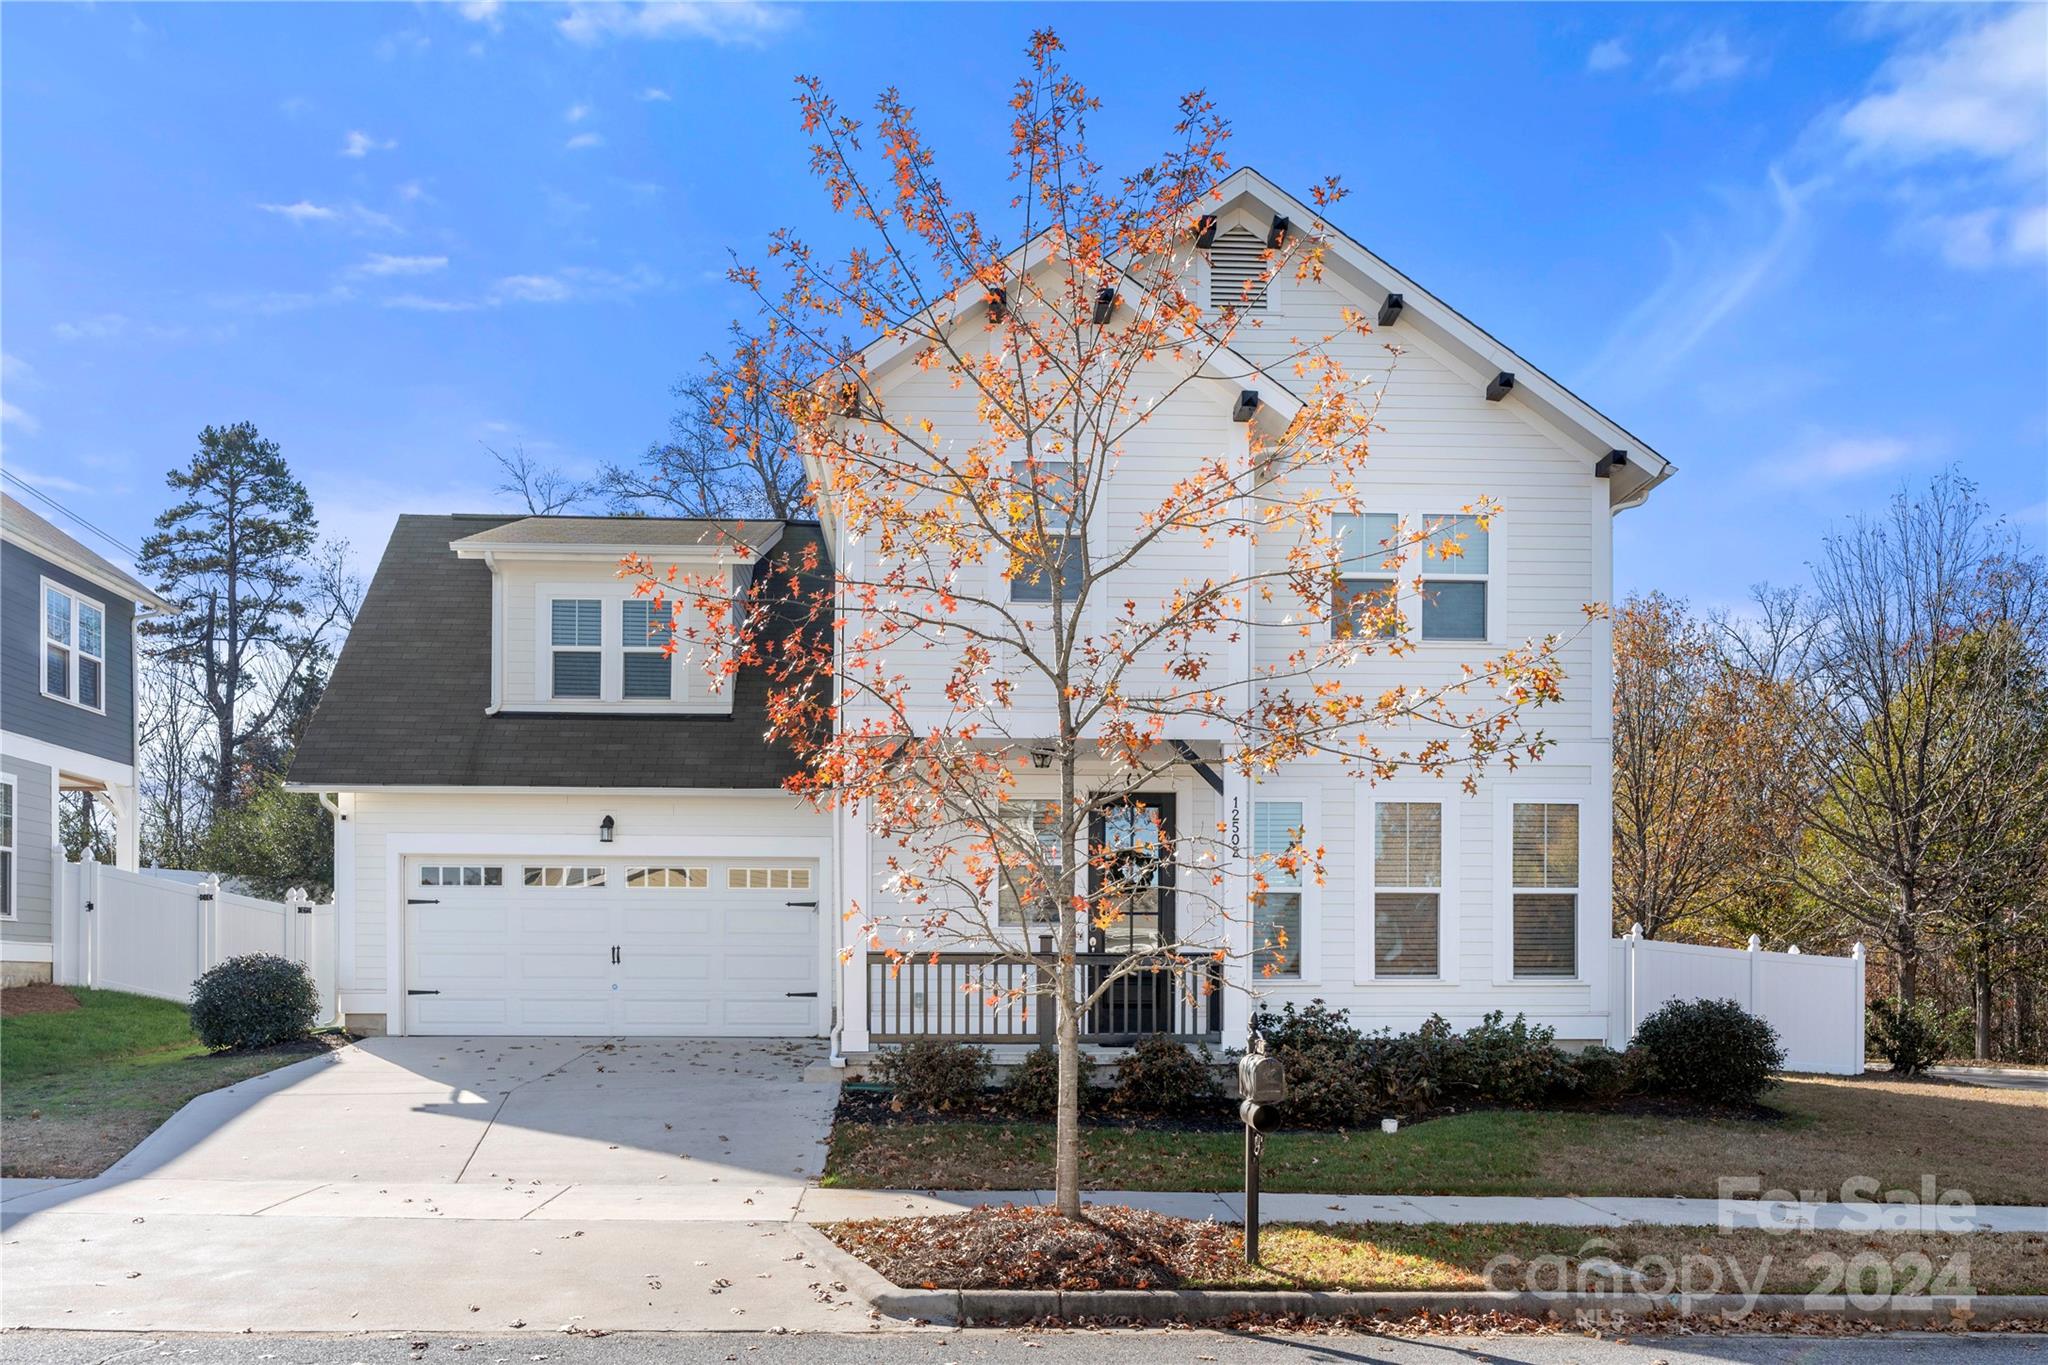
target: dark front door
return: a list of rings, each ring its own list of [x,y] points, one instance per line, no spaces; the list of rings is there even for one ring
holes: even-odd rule
[[[1174,797],[1168,793],[1140,793],[1095,814],[1091,822],[1091,882],[1099,911],[1090,933],[1090,952],[1124,957],[1151,952],[1175,940],[1173,840],[1175,827]],[[1107,994],[1088,1014],[1085,1031],[1105,1041],[1169,1031],[1172,1018],[1172,972],[1140,972],[1112,983]],[[1085,988],[1092,990],[1112,970],[1113,964],[1096,963],[1083,973]]]

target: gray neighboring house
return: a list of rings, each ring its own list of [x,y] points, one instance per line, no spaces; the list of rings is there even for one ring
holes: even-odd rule
[[[116,865],[134,871],[138,847],[136,664],[137,613],[168,611],[171,605],[126,571],[89,548],[10,496],[0,495],[0,898],[0,983],[12,985],[51,980],[53,907],[63,856],[58,837],[58,804],[62,792],[88,791],[109,807],[116,823]]]

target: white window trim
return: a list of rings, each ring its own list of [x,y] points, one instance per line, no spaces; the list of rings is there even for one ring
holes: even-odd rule
[[[87,597],[72,587],[44,576],[41,581],[37,605],[37,660],[40,694],[94,714],[105,715],[109,680],[107,650],[109,627],[109,617],[103,602]],[[99,611],[101,619],[101,652],[91,656],[100,664],[100,703],[96,706],[77,700],[80,672],[77,664],[82,652],[77,642],[80,630],[80,609],[84,605]],[[48,594],[54,590],[71,601],[67,640],[59,643],[48,635]],[[63,648],[69,657],[67,668],[68,695],[48,690],[47,655],[52,644]]]
[[[1462,854],[1461,813],[1465,803],[1460,792],[1447,789],[1445,783],[1398,782],[1358,788],[1355,833],[1359,874],[1355,902],[1355,984],[1394,988],[1429,989],[1459,984],[1461,903],[1459,893],[1459,868]],[[1439,973],[1434,976],[1378,976],[1376,970],[1376,917],[1373,897],[1376,893],[1376,804],[1383,803],[1435,804],[1440,808],[1441,868],[1438,950]]]
[[[1299,976],[1262,976],[1253,957],[1246,958],[1246,979],[1254,991],[1318,987],[1322,985],[1322,893],[1325,888],[1317,884],[1313,868],[1304,868],[1299,890],[1302,898],[1300,942],[1297,946]],[[1271,801],[1300,803],[1303,811],[1303,847],[1308,851],[1327,846],[1323,833],[1320,786],[1286,782],[1255,785],[1249,792],[1250,822],[1245,836],[1247,879],[1259,869],[1250,851],[1256,847],[1259,804]],[[1246,932],[1254,954],[1257,946],[1253,919],[1256,913],[1249,894],[1245,900]]]
[[[679,649],[670,656],[671,696],[665,699],[627,699],[623,696],[624,654],[622,603],[642,597],[630,585],[613,582],[549,581],[534,585],[534,653],[533,696],[529,699],[507,699],[502,710],[513,712],[609,713],[622,711],[664,714],[723,715],[731,713],[734,689],[730,681],[716,692],[708,692],[701,682],[693,682],[692,674],[701,668],[701,661],[684,657],[691,643],[679,640]],[[600,686],[597,698],[558,698],[553,696],[552,603],[559,599],[600,602]],[[587,650],[587,646],[561,646],[565,649]],[[696,647],[700,651],[710,646],[700,641]]]
[[[1395,602],[1405,622],[1398,638],[1408,646],[1436,652],[1495,648],[1505,642],[1503,623],[1505,612],[1504,532],[1509,518],[1504,512],[1495,512],[1488,520],[1488,571],[1484,574],[1456,572],[1457,559],[1439,559],[1425,553],[1422,545],[1411,547],[1398,571],[1380,569],[1376,558],[1354,578],[1394,578],[1398,581]],[[1482,639],[1425,639],[1422,634],[1422,594],[1417,580],[1434,577],[1486,583],[1486,636]],[[1457,510],[1473,501],[1470,491],[1415,492],[1401,491],[1391,496],[1367,495],[1365,512],[1395,515],[1403,540],[1420,535],[1431,523],[1469,514]],[[1334,639],[1339,616],[1332,610],[1328,627],[1329,638]]]
[[[8,798],[8,814],[5,843],[0,843],[0,850],[10,855],[7,860],[6,911],[0,914],[0,920],[12,921],[18,918],[18,885],[19,859],[17,847],[16,830],[20,816],[18,784],[13,774],[0,774],[0,787],[6,787]]]
[[[1593,983],[1589,966],[1594,953],[1605,953],[1608,934],[1602,924],[1588,922],[1594,917],[1589,872],[1594,871],[1594,791],[1587,787],[1498,783],[1494,793],[1495,859],[1494,984],[1528,989],[1583,988]],[[1572,804],[1579,807],[1579,876],[1575,930],[1575,973],[1570,976],[1517,976],[1513,969],[1513,806],[1519,804]]]

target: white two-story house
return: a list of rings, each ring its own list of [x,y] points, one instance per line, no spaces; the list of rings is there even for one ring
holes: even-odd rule
[[[889,969],[855,926],[890,909],[889,849],[852,809],[816,811],[780,790],[793,760],[765,737],[764,681],[744,671],[725,689],[704,689],[698,669],[661,657],[617,564],[625,554],[729,573],[735,589],[774,583],[777,558],[821,539],[830,559],[854,572],[870,550],[838,528],[828,499],[817,523],[734,527],[639,518],[403,517],[290,777],[336,810],[342,1008],[358,1026],[410,1032],[827,1036],[849,1058],[919,1033],[1028,1045],[1040,1035],[1029,1013],[977,1010],[944,963]],[[1378,318],[1375,335],[1342,341],[1344,365],[1382,390],[1357,536],[1450,516],[1484,497],[1499,508],[1485,530],[1465,523],[1463,555],[1423,569],[1423,591],[1403,606],[1413,650],[1360,662],[1359,687],[1438,679],[1532,637],[1566,634],[1564,699],[1532,719],[1550,743],[1540,762],[1489,768],[1469,795],[1454,777],[1360,783],[1334,763],[1292,763],[1260,783],[1241,777],[1191,730],[1181,762],[1144,795],[1145,831],[1104,813],[1096,837],[1127,842],[1156,861],[1137,911],[1088,945],[1098,955],[1191,932],[1185,919],[1216,912],[1215,895],[1191,893],[1208,872],[1177,865],[1182,832],[1260,851],[1299,837],[1323,851],[1323,876],[1278,882],[1216,921],[1235,989],[1124,1000],[1088,1032],[1108,1044],[1148,1031],[1239,1046],[1255,1007],[1323,998],[1368,1026],[1412,1027],[1434,1012],[1465,1024],[1492,1010],[1524,1014],[1570,1041],[1608,1037],[1611,632],[1583,608],[1612,598],[1612,517],[1640,503],[1672,470],[1655,452],[1353,241],[1336,236],[1320,280],[1276,279],[1234,343],[1240,372],[1169,389],[1122,459],[1101,529],[1110,540],[1203,453],[1241,454],[1258,423],[1286,424],[1291,395],[1270,381],[1247,413],[1242,370],[1279,362],[1291,336],[1339,332],[1343,309]],[[1306,224],[1317,215],[1254,172],[1238,171],[1224,185],[1208,260],[1220,302],[1279,217]],[[971,422],[940,374],[877,355],[870,380],[893,410]],[[1248,671],[1292,648],[1299,630],[1277,604],[1240,643]],[[1168,549],[1130,568],[1130,595],[1166,592],[1185,570]],[[1250,555],[1284,557],[1286,546],[1265,538]]]

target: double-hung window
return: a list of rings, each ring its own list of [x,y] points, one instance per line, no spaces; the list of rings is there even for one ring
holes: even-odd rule
[[[1011,472],[1016,488],[1016,508],[1012,514],[1013,532],[1032,542],[1043,525],[1043,552],[1021,554],[1010,567],[1009,600],[1019,603],[1051,603],[1055,569],[1060,580],[1062,601],[1072,602],[1085,574],[1084,542],[1080,532],[1080,492],[1075,464],[1038,462],[1012,461]]]
[[[672,619],[649,599],[636,597],[625,600],[621,605],[623,658],[622,663],[622,694],[625,700],[669,700],[672,695],[673,659],[665,650],[672,631]]]
[[[105,711],[105,613],[101,604],[78,595],[45,579],[42,583],[44,625],[43,694],[96,711]]]
[[[12,777],[0,777],[0,918],[13,919],[16,913],[15,866],[15,783]]]
[[[1372,975],[1379,978],[1407,977],[1434,978],[1441,976],[1440,946],[1443,903],[1443,805],[1434,801],[1379,801],[1374,803],[1372,862],[1373,874]]]
[[[1304,905],[1303,848],[1306,839],[1305,804],[1297,800],[1261,800],[1254,802],[1253,843],[1255,867],[1265,886],[1254,890],[1252,901],[1252,968],[1255,978],[1299,981],[1303,975],[1303,909]]]
[[[551,601],[552,696],[557,699],[598,699],[602,694],[602,602],[596,599],[557,598]]]
[[[1332,527],[1341,557],[1334,585],[1331,615],[1333,634],[1338,638],[1394,638],[1400,634],[1401,622],[1396,606],[1399,588],[1398,578],[1384,563],[1394,552],[1399,518],[1390,513],[1347,514],[1333,516]]]
[[[1424,640],[1484,641],[1489,637],[1490,531],[1479,524],[1479,518],[1468,514],[1430,514],[1424,524],[1435,528],[1420,561],[1421,585],[1421,635]]]
[[[1514,977],[1576,977],[1576,926],[1580,886],[1580,806],[1570,802],[1519,802],[1512,804],[1512,962]]]

